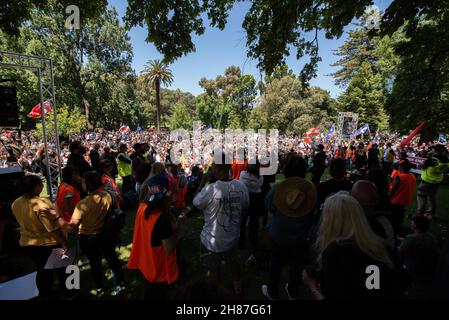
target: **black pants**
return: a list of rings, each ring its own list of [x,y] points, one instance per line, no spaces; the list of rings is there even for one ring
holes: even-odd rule
[[[277,300],[279,292],[280,279],[283,267],[288,264],[289,268],[289,274],[288,287],[290,295],[295,298],[298,296],[299,288],[301,282],[303,263],[304,265],[304,256],[306,253],[306,244],[304,243],[286,246],[280,246],[272,240],[272,249],[269,268],[269,277],[268,290],[271,297]]]
[[[260,217],[263,212],[264,208],[263,202],[264,198],[262,193],[249,193],[250,205],[242,214],[240,233],[240,238],[239,247],[243,249],[246,239],[246,231],[248,231],[248,237],[253,250],[257,249],[258,239],[259,223]]]
[[[130,174],[129,176],[123,177],[122,178],[122,194],[125,195],[128,191],[132,189],[132,177]]]
[[[104,284],[103,283],[104,274],[102,268],[102,258],[105,258],[119,283],[124,282],[124,275],[121,263],[116,253],[114,244],[106,240],[105,237],[100,234],[98,235],[80,235],[79,240],[81,248],[89,260],[92,275],[97,288],[103,288]]]
[[[158,300],[160,301],[167,300],[167,293],[169,288],[168,283],[164,282],[147,282],[146,285],[144,296],[144,300]]]
[[[314,168],[312,171],[312,177],[311,181],[317,185],[318,183],[319,185],[322,175],[324,174],[325,168]]]
[[[394,231],[395,235],[401,234],[402,230],[402,226],[404,222],[405,216],[405,206],[401,205],[393,204],[392,203],[390,207],[391,213],[391,220],[390,218]]]
[[[22,247],[26,255],[30,257],[34,264],[36,268],[37,273],[36,280],[36,285],[39,291],[39,298],[50,298],[53,293],[54,272],[56,272],[58,276],[60,291],[67,292],[65,285],[66,276],[65,272],[65,268],[55,269],[43,269],[53,249],[58,248],[58,246],[26,246]]]

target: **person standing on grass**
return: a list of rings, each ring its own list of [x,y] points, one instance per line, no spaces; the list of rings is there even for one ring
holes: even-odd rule
[[[395,177],[391,185],[390,193],[391,201],[391,218],[393,226],[396,234],[400,234],[405,217],[405,213],[406,207],[412,203],[414,192],[416,188],[416,179],[414,174],[410,173],[411,167],[411,163],[407,160],[402,160],[399,165],[399,173]]]
[[[204,174],[199,187],[200,191],[195,197],[193,201],[194,206],[204,211],[204,225],[200,235],[201,241],[201,257],[205,265],[208,269],[208,276],[211,281],[217,284],[220,284],[220,272],[219,268],[223,259],[232,268],[234,291],[237,295],[241,295],[242,291],[240,277],[240,266],[237,253],[240,236],[240,227],[242,215],[242,211],[249,206],[249,195],[246,186],[238,180],[232,180],[230,174],[231,165],[225,164],[225,155],[223,155],[221,163],[213,163],[212,170]],[[216,181],[205,186],[214,177]]]
[[[127,150],[128,148],[126,144],[120,144],[120,150],[116,160],[117,162],[118,173],[122,178],[122,194],[125,195],[132,187],[132,161],[128,155]]]
[[[405,237],[398,250],[399,259],[404,266],[407,272],[412,278],[412,282],[407,295],[410,298],[423,298],[427,299],[432,297],[432,282],[438,262],[439,252],[437,241],[429,231],[430,227],[430,220],[426,217],[422,215],[416,215],[412,217],[411,228],[414,233]]]
[[[86,193],[88,191],[88,196],[79,202],[76,207],[72,216],[70,224],[75,230],[78,230],[79,240],[81,248],[88,259],[90,264],[92,276],[96,287],[91,293],[97,296],[102,296],[105,290],[104,283],[104,273],[102,269],[102,258],[104,257],[112,270],[119,285],[115,288],[115,292],[119,292],[125,289],[125,279],[121,263],[115,250],[115,245],[106,236],[103,231],[107,216],[109,211],[113,205],[113,200],[111,196],[108,192],[100,190],[103,186],[100,174],[92,170],[84,175]]]
[[[67,166],[73,167],[77,169],[80,175],[81,176],[82,176],[87,172],[91,171],[92,169],[88,162],[85,160],[84,155],[86,153],[86,149],[85,148],[80,141],[74,141],[70,143],[69,148],[70,154],[67,162]]]
[[[436,194],[439,186],[444,179],[444,172],[449,166],[449,160],[447,154],[447,148],[443,145],[439,144],[434,146],[432,155],[425,161],[421,176],[421,181],[418,187],[417,194],[417,214],[428,214],[430,217],[436,213]]]
[[[160,173],[147,180],[148,191],[144,200],[140,202],[135,219],[132,248],[128,264],[129,269],[139,269],[147,281],[144,296],[144,300],[165,300],[169,287],[177,281],[179,276],[179,271],[177,255],[177,248],[180,238],[180,227],[185,219],[185,215],[180,215],[176,222],[170,212],[170,201],[167,194],[169,186],[167,177],[164,173]]]
[[[62,217],[57,214],[50,201],[40,197],[43,187],[41,178],[35,175],[30,175],[23,178],[21,182],[21,186],[24,192],[24,195],[15,200],[12,206],[12,211],[20,227],[20,245],[26,255],[30,257],[34,264],[37,270],[36,281],[36,285],[39,291],[39,298],[51,298],[53,293],[53,274],[55,270],[58,274],[59,278],[59,283],[61,290],[66,291],[65,284],[66,277],[64,268],[53,270],[46,269],[44,268],[53,249],[59,248],[63,247],[65,252],[69,250],[70,246],[66,234],[63,230],[61,222]]]
[[[327,157],[325,152],[324,151],[324,146],[320,143],[317,147],[317,151],[313,157],[312,178],[312,182],[316,185],[318,185],[325,170],[326,166],[326,159]]]
[[[89,157],[91,164],[92,170],[97,171],[99,171],[100,153],[99,155],[100,145],[99,143],[95,143],[92,149],[89,153]]]
[[[318,272],[313,267],[303,270],[303,281],[315,300],[330,299],[338,300],[371,299],[398,299],[402,291],[399,273],[390,252],[381,239],[372,231],[363,211],[357,200],[352,197],[344,190],[326,199],[324,205],[318,239],[315,245],[317,257]],[[379,273],[379,289],[371,289],[367,286],[368,280],[367,268],[374,265],[378,267]]]
[[[82,180],[77,169],[70,167],[66,167],[62,169],[62,176],[63,182],[59,185],[58,189],[57,198],[56,204],[66,222],[70,222],[73,212],[77,204],[81,200],[81,196],[78,188],[80,188],[82,184]]]
[[[108,192],[115,198],[114,201],[119,209],[123,201],[121,196],[119,187],[117,185],[113,176],[113,164],[108,160],[104,159],[99,161],[99,172],[101,175],[101,180],[104,186],[99,190],[103,190]]]
[[[294,300],[298,297],[301,273],[301,269],[306,262],[307,252],[307,236],[313,222],[313,210],[315,207],[317,198],[315,185],[304,178],[307,170],[307,165],[303,158],[295,155],[289,158],[283,170],[286,179],[282,182],[275,184],[265,198],[265,205],[268,211],[272,213],[271,225],[269,227],[269,233],[271,237],[272,249],[270,257],[268,283],[262,285],[261,289],[264,296],[271,300],[278,299],[281,274],[282,269],[285,265],[289,265],[289,278],[288,282],[285,286],[285,290],[289,299]]]
[[[246,170],[241,172],[239,180],[244,183],[248,190],[249,194],[249,208],[243,212],[245,212],[242,218],[240,238],[240,247],[243,248],[246,240],[246,230],[248,227],[248,235],[251,246],[251,254],[246,262],[248,264],[256,264],[256,259],[255,254],[258,247],[258,243],[259,221],[264,209],[262,189],[264,177],[260,175],[260,163],[249,164]]]

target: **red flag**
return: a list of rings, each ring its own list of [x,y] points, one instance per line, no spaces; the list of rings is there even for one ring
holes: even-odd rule
[[[307,137],[316,136],[318,136],[320,132],[319,127],[313,127],[315,128],[311,128],[306,131],[306,133]]]
[[[415,136],[421,131],[425,124],[424,122],[421,122],[415,130],[413,130],[411,134],[405,139],[401,142],[400,147],[402,147],[408,145]]]
[[[34,119],[35,119],[42,116],[41,108],[40,103],[33,107],[33,108],[28,115],[30,117]],[[47,113],[52,111],[49,101],[46,101],[43,103],[46,116]]]
[[[122,125],[119,130],[120,132],[125,133],[130,132],[130,130],[129,126]]]
[[[308,137],[307,137],[303,139],[304,142],[310,144],[312,143],[311,139]]]

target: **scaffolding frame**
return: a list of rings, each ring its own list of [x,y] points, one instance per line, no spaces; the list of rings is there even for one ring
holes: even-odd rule
[[[48,195],[53,202],[56,198],[56,189],[53,184],[58,178],[62,181],[61,162],[61,153],[59,141],[59,135],[56,103],[54,82],[53,63],[52,59],[43,57],[22,54],[4,51],[0,51],[0,67],[25,70],[29,70],[35,72],[38,78],[39,95],[42,117],[41,115],[44,147],[45,151],[45,157],[47,161],[46,170],[47,192]],[[49,153],[48,147],[49,143],[46,130],[46,112],[44,104],[47,100],[50,104],[53,112],[53,118],[55,130],[55,139],[58,173],[58,177],[54,178],[51,176]]]

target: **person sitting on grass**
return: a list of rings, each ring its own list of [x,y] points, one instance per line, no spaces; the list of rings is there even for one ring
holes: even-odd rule
[[[185,215],[180,215],[176,222],[170,211],[170,201],[167,195],[168,187],[168,179],[163,172],[147,180],[148,190],[145,200],[140,202],[135,219],[133,240],[130,257],[128,263],[128,269],[139,269],[147,281],[144,296],[144,300],[165,300],[169,287],[177,281],[179,276],[179,271],[177,255],[177,248],[180,237],[180,228],[182,223],[185,219]]]
[[[113,200],[111,196],[108,192],[100,190],[103,186],[100,174],[94,171],[84,174],[85,188],[89,195],[80,201],[77,205],[72,216],[70,224],[76,230],[78,230],[78,237],[81,249],[88,258],[91,269],[92,276],[95,283],[96,287],[92,292],[93,295],[102,296],[105,289],[103,280],[104,276],[102,269],[102,258],[105,258],[113,272],[118,284],[114,290],[115,294],[125,289],[125,279],[121,263],[115,250],[115,244],[108,239],[103,231],[108,212],[113,205]]]
[[[225,163],[225,155],[222,156],[221,163],[213,163],[212,170],[204,174],[199,188],[201,190],[195,197],[193,201],[193,205],[204,212],[204,225],[200,235],[201,241],[201,257],[203,262],[208,269],[208,276],[211,281],[218,285],[220,284],[220,272],[219,268],[223,260],[228,263],[233,273],[234,287],[234,291],[237,295],[241,295],[242,291],[240,277],[240,266],[237,252],[240,235],[240,227],[242,215],[242,211],[249,206],[249,195],[246,187],[240,180],[232,180],[230,174],[231,165]],[[204,186],[215,177],[216,181]]]

